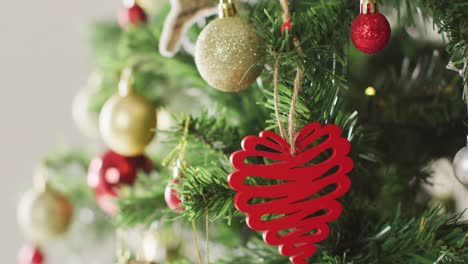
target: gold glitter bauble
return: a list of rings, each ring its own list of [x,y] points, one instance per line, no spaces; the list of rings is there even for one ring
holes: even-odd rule
[[[18,209],[18,217],[19,225],[26,237],[34,242],[46,242],[56,238],[64,234],[68,229],[70,225],[73,213],[73,207],[67,198],[62,194],[48,186],[43,190],[39,190],[33,189],[25,194],[20,201]]]
[[[100,116],[100,126],[101,136],[110,149],[124,156],[135,156],[143,154],[145,149],[155,136],[155,131],[157,127],[157,113],[155,107],[145,98],[132,92],[124,96],[115,95],[107,101],[102,110]]]
[[[264,55],[264,51],[262,47],[262,40],[255,32],[253,26],[243,19],[239,17],[228,17],[215,20],[205,27],[198,38],[196,46],[195,59],[198,70],[207,83],[219,90],[229,92],[244,90],[254,82],[263,70],[263,66],[260,63]]]

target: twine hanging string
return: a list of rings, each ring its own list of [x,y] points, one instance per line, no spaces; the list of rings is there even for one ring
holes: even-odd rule
[[[302,83],[303,74],[301,69],[299,67],[297,68],[296,77],[294,83],[294,88],[290,111],[289,116],[289,131],[291,150],[291,155],[294,156],[296,151],[295,141],[294,143],[296,131],[295,130],[295,125],[294,118],[295,120],[297,102],[300,90]]]
[[[209,242],[209,213],[208,208],[205,208],[205,229],[206,235],[205,233],[206,253],[206,264],[208,264],[210,263],[210,259]]]
[[[282,138],[286,138],[286,132],[282,122],[281,119],[279,111],[279,94],[278,90],[279,82],[279,71],[281,58],[281,54],[279,54],[276,61],[274,68],[274,100],[275,114],[278,125]]]
[[[187,113],[185,120],[183,134],[176,148],[173,149],[163,161],[161,165],[166,166],[170,164],[174,164],[174,166],[178,166],[175,160],[178,159],[181,167],[185,166],[184,160],[185,152],[187,147],[188,141],[188,135],[190,123],[190,117]],[[193,219],[191,222],[195,248],[197,255],[199,264],[203,264],[202,254],[201,253],[199,243],[198,235],[195,221]],[[209,256],[207,256],[207,263],[209,263]],[[207,253],[208,255],[208,248]]]
[[[289,8],[289,0],[280,0],[280,3],[283,11],[282,16],[283,22],[287,22],[291,21],[291,14]]]
[[[185,120],[183,132],[183,134],[178,144],[166,157],[162,162],[162,166],[166,166],[177,163],[174,161],[177,159],[181,162],[181,166],[184,166],[183,161],[187,145],[188,129],[189,131],[190,121],[190,117],[187,113]]]
[[[289,114],[288,124],[289,141],[291,148],[290,152],[291,156],[295,155],[296,147],[294,141],[296,132],[295,125],[295,120],[296,110],[298,98],[302,83],[303,75],[302,69],[298,65],[296,72],[296,76],[294,82],[294,87]],[[282,137],[286,139],[286,133],[283,125],[281,119],[279,111],[279,94],[278,90],[279,82],[279,71],[281,58],[281,54],[279,54],[274,67],[274,99],[275,113],[279,129]],[[289,0],[279,0],[283,11],[282,16],[283,23],[290,22],[292,18],[289,7]],[[297,51],[303,53],[300,46],[300,42],[297,36],[293,36],[293,42]]]
[[[197,254],[199,264],[203,264],[203,262],[199,246],[199,243],[195,221],[191,220],[192,228],[194,239],[195,246]]]

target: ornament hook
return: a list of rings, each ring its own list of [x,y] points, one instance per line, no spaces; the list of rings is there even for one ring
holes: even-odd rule
[[[377,5],[376,0],[360,0],[360,12],[361,14],[365,14],[369,13],[373,14],[377,12]]]
[[[233,0],[221,0],[219,1],[218,10],[218,14],[219,18],[233,17],[237,15],[237,11],[233,2],[231,1]]]
[[[128,95],[129,94],[133,91],[132,85],[133,81],[133,70],[131,67],[127,67],[122,71],[121,78],[119,82],[119,95],[123,97]]]

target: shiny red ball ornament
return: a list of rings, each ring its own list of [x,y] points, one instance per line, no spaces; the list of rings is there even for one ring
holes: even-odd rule
[[[361,0],[361,14],[356,17],[352,23],[351,28],[351,38],[354,45],[357,49],[367,54],[375,54],[384,50],[387,46],[391,37],[391,27],[386,17],[377,11],[377,6],[374,0]]]
[[[291,33],[292,31],[292,21],[286,21],[288,22],[284,22],[281,28],[281,32],[284,34],[287,28],[288,30],[288,32]]]
[[[180,199],[180,195],[173,187],[174,184],[178,184],[180,182],[178,179],[174,179],[166,186],[164,195],[167,206],[171,209],[178,213],[180,213],[184,210],[181,205],[182,205],[182,201]]]
[[[27,246],[22,247],[19,253],[18,258],[18,264],[43,264],[44,262],[44,256],[42,252],[38,247],[30,245],[25,245]]]
[[[117,208],[114,203],[113,199],[118,196],[118,190],[121,185],[133,185],[137,179],[138,173],[141,170],[149,174],[153,168],[153,164],[147,157],[143,155],[132,157],[126,157],[109,150],[103,155],[94,159],[90,164],[88,175],[88,184],[95,193],[97,203],[99,207],[108,213],[113,214]]]
[[[144,10],[134,1],[126,1],[128,0],[124,1],[124,6],[120,11],[118,17],[119,23],[122,28],[125,28],[130,25],[136,26],[147,22],[147,16]]]
[[[351,182],[347,174],[353,169],[353,161],[348,156],[351,145],[347,139],[341,136],[342,131],[338,126],[332,125],[323,126],[318,123],[311,123],[304,127],[297,135],[294,142],[296,149],[295,155],[290,155],[291,147],[287,141],[272,131],[262,131],[259,136],[248,136],[242,142],[243,149],[232,154],[231,162],[236,171],[231,173],[228,180],[231,188],[237,191],[233,202],[238,210],[247,214],[246,223],[252,230],[263,231],[263,240],[270,245],[279,246],[280,253],[284,256],[289,256],[291,261],[296,264],[306,264],[308,258],[316,253],[316,243],[323,241],[328,237],[330,230],[328,223],[338,218],[342,212],[342,205],[337,199],[345,194],[350,189]],[[252,179],[261,179],[263,183],[256,185]],[[253,161],[266,160],[259,165]],[[264,180],[270,180],[270,185],[265,185]]]

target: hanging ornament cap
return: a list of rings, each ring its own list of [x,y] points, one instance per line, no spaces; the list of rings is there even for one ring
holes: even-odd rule
[[[220,2],[218,6],[219,12],[219,18],[233,17],[237,15],[237,12],[234,3],[231,1],[233,0],[220,0]]]
[[[133,70],[131,67],[127,67],[129,68],[126,68],[122,71],[121,78],[119,82],[119,89],[118,91],[120,96],[124,97],[131,93],[133,90],[132,86],[133,80]]]
[[[366,14],[370,13],[373,14],[377,12],[377,7],[376,0],[360,0],[360,13],[362,14]]]

